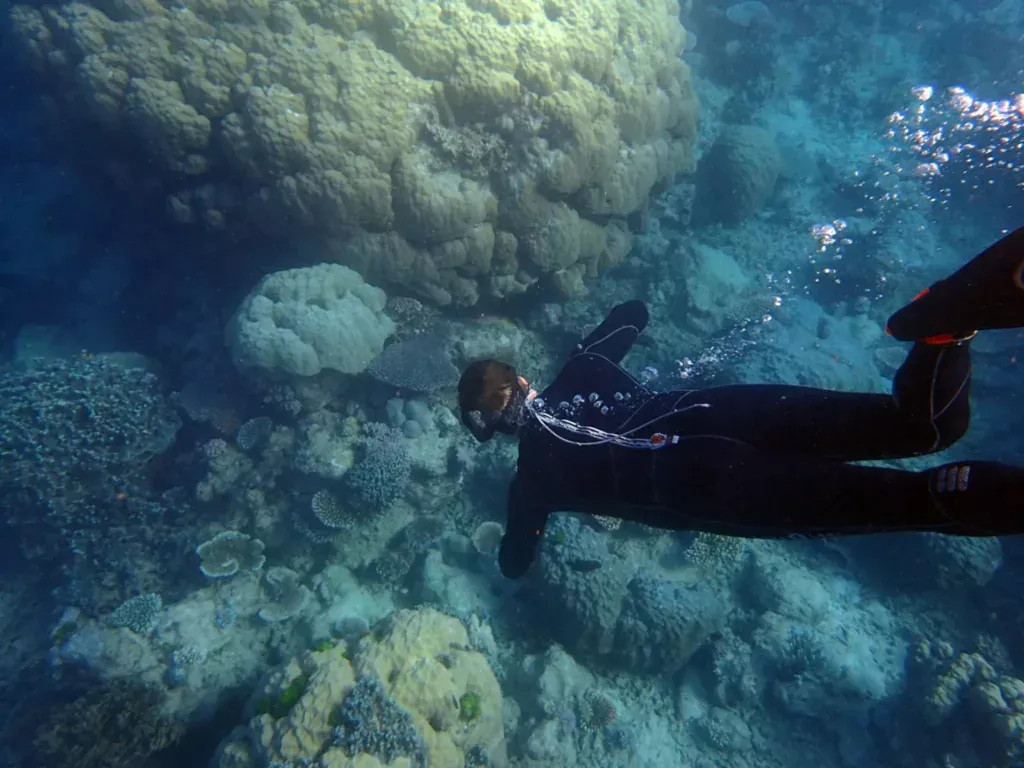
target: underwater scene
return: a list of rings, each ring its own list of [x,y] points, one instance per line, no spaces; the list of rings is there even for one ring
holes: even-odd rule
[[[0,0],[0,768],[1019,768],[1024,765],[1024,163],[1024,0]]]

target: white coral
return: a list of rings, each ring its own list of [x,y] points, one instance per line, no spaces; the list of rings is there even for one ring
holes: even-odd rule
[[[253,369],[302,376],[313,376],[325,369],[351,374],[362,372],[381,351],[385,340],[395,331],[394,323],[383,311],[386,299],[384,292],[364,282],[357,272],[337,264],[321,264],[311,267],[281,271],[267,275],[242,303],[230,322],[226,332],[226,342],[236,365],[242,369]]]

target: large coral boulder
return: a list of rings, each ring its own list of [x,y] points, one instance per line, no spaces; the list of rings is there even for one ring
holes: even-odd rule
[[[325,369],[347,374],[360,373],[381,353],[385,341],[393,332],[396,326],[384,312],[386,297],[383,291],[365,283],[355,271],[337,264],[322,264],[317,266],[282,271],[267,275],[242,303],[226,328],[226,342],[235,363],[241,370],[256,369],[264,372],[312,377]]]
[[[486,760],[489,766],[507,765],[501,688],[482,654],[470,649],[466,628],[457,620],[431,609],[398,611],[375,627],[352,655],[343,643],[327,650],[309,652],[267,673],[250,702],[248,723],[235,728],[220,746],[211,766],[215,768],[267,768],[272,765],[299,764],[325,768],[370,768],[383,765],[425,768],[462,768],[473,760]]]
[[[166,209],[175,220],[236,234],[267,230],[285,235],[309,228],[338,237],[336,257],[370,278],[440,305],[472,305],[483,296],[504,298],[541,279],[566,293],[581,293],[584,280],[615,264],[629,247],[625,218],[643,207],[652,191],[671,182],[676,173],[693,171],[697,110],[688,68],[678,57],[686,38],[676,0],[624,3],[613,0],[455,0],[443,4],[393,0],[341,3],[318,0],[245,0],[229,3],[203,1],[173,7],[148,0],[79,0],[65,4],[18,4],[11,9],[12,37],[28,64],[45,75],[66,108],[52,112],[59,120],[82,119],[99,135],[93,150],[116,152],[123,178],[124,139],[137,145],[136,187],[167,190]]]

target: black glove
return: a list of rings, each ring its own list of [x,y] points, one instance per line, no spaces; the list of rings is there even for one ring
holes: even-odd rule
[[[498,560],[501,573],[508,579],[518,579],[522,577],[536,558],[537,550],[537,545],[521,538],[512,539],[506,534],[502,539],[499,551]]]

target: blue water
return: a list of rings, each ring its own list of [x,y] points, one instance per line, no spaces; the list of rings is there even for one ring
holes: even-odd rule
[[[657,529],[583,514],[551,517],[534,567],[518,582],[502,578],[496,559],[517,443],[502,436],[479,446],[459,421],[454,389],[461,367],[482,356],[507,360],[537,387],[552,380],[572,346],[622,300],[643,299],[652,321],[623,364],[654,390],[767,382],[886,393],[907,349],[882,331],[888,315],[1024,221],[1024,4],[1021,0],[849,2],[610,0],[100,1],[0,3],[0,511],[0,767],[17,768],[448,766],[1008,767],[1024,762],[1024,552],[1020,540],[907,533],[812,541],[759,541]],[[1013,329],[981,333],[973,343],[972,427],[946,452],[887,465],[918,471],[944,462],[986,459],[1024,466],[1020,391],[1024,334]]]

